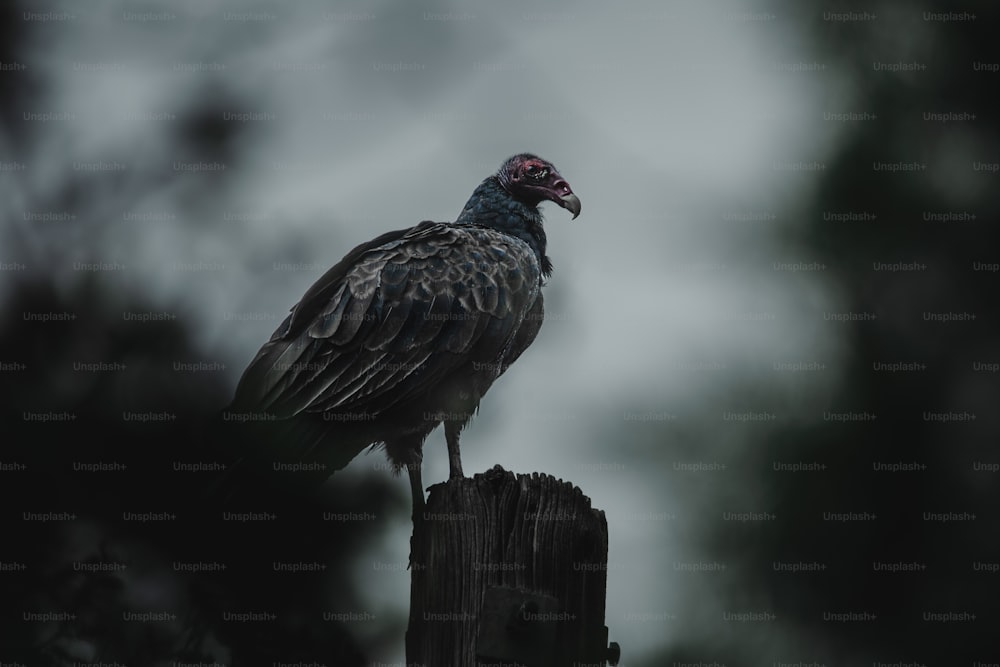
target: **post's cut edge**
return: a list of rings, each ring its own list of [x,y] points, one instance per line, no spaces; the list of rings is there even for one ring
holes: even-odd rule
[[[505,469],[500,464],[496,464],[484,472],[476,473],[472,476],[446,480],[427,487],[428,501],[434,490],[457,486],[462,487],[471,483],[476,486],[485,482],[496,488],[511,482],[523,483],[524,480],[540,483],[546,478],[554,484],[562,486],[583,499],[590,510],[600,513],[600,518],[606,522],[604,511],[594,507],[592,499],[577,485],[543,472],[517,473]]]

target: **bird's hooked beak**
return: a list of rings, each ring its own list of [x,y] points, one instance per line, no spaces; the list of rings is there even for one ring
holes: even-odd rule
[[[552,201],[561,207],[566,209],[573,213],[573,219],[576,219],[580,214],[582,205],[580,200],[572,191],[568,183],[560,177],[552,184],[551,188],[555,195]]]

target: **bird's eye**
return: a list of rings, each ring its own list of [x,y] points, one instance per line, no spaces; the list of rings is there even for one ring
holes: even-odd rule
[[[525,167],[525,171],[528,176],[533,179],[537,180],[543,178],[547,175],[547,170],[534,164],[530,164]]]

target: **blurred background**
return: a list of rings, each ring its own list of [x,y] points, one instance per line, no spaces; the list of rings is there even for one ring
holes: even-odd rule
[[[199,491],[227,454],[209,422],[228,401],[244,366],[310,284],[352,247],[385,231],[457,216],[472,189],[512,154],[528,150],[554,162],[584,203],[579,220],[550,205],[546,225],[555,271],[546,288],[547,321],[534,345],[491,391],[462,441],[467,474],[501,466],[573,481],[607,514],[610,536],[606,622],[627,667],[694,664],[952,664],[1000,661],[989,631],[997,626],[1000,352],[996,317],[998,178],[996,9],[986,4],[938,11],[892,2],[806,7],[793,2],[571,3],[216,2],[7,2],[0,25],[0,384],[3,388],[2,511],[9,535],[0,549],[4,595],[0,660],[30,664],[319,661],[331,665],[401,665],[409,590],[409,491],[376,453],[360,457],[326,484],[320,497],[262,497],[253,509],[271,518],[221,521]],[[448,477],[443,434],[434,432],[425,446],[424,483]],[[219,622],[221,614],[274,613],[271,621]],[[311,565],[297,572],[275,571],[276,562]]]

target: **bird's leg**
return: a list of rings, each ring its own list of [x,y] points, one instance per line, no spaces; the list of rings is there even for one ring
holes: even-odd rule
[[[424,491],[422,483],[421,472],[421,462],[417,462],[407,464],[408,475],[410,480],[412,496],[413,514],[412,518],[415,523],[419,517],[423,515],[425,507]]]
[[[406,465],[411,486],[412,496],[412,513],[413,533],[411,534],[410,543],[411,548],[409,560],[408,569],[412,569],[414,565],[414,544],[417,537],[418,529],[422,524],[423,519],[425,512],[425,504],[424,493],[421,476],[421,461],[416,461]]]
[[[450,472],[449,479],[460,479],[464,477],[461,461],[459,439],[462,426],[455,422],[445,422],[445,431],[446,439],[449,455]]]

